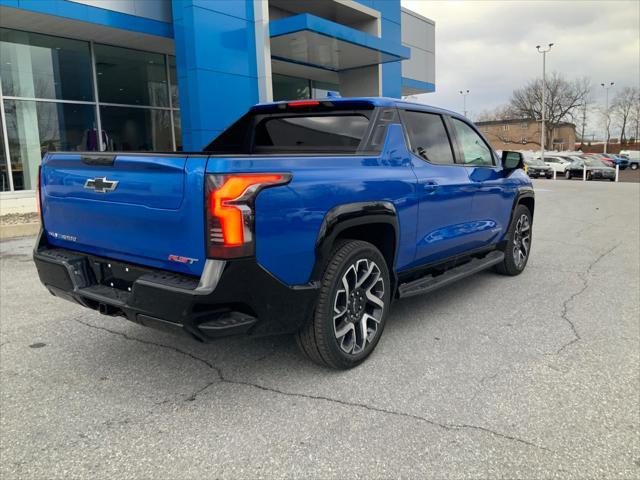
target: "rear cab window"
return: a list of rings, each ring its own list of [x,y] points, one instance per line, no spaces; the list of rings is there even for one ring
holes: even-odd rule
[[[337,154],[361,154],[379,151],[381,145],[374,145],[370,140],[372,127],[375,122],[376,108],[371,104],[348,102],[308,102],[314,105],[296,107],[283,103],[256,107],[242,117],[209,144],[203,151],[218,154]]]
[[[369,126],[369,120],[366,116],[359,114],[326,114],[322,115],[307,115],[268,117],[259,120],[255,126],[254,151],[259,152],[280,151],[289,149],[299,151],[333,151],[356,152],[363,140]]]

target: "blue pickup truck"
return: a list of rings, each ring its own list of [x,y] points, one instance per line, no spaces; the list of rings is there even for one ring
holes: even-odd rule
[[[472,123],[457,114],[419,104],[384,98],[333,98],[256,105],[199,153],[54,152],[46,155],[41,165],[39,195],[43,227],[33,254],[41,282],[54,295],[109,315],[118,315],[142,325],[180,333],[204,342],[232,334],[294,334],[303,352],[313,361],[334,368],[351,368],[362,362],[379,342],[393,300],[432,291],[490,266],[505,275],[518,275],[525,268],[531,248],[534,193],[519,152],[502,152],[500,159]]]

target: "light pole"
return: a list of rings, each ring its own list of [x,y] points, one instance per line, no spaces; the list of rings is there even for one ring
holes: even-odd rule
[[[470,92],[468,89],[464,91],[460,89],[459,94],[463,95],[463,111],[465,118],[467,115],[466,104],[466,100],[467,94],[468,96]]]
[[[546,49],[540,47],[540,45],[536,46],[537,51],[542,54],[543,58],[542,71],[542,97],[541,130],[541,147],[540,156],[541,160],[544,160],[545,141],[546,132],[545,127],[546,105],[546,53],[549,52],[554,44],[553,43],[549,43]]]
[[[603,87],[605,91],[606,100],[605,109],[605,125],[606,129],[605,134],[604,149],[604,153],[607,153],[607,146],[609,138],[609,127],[610,129],[609,120],[609,112],[608,95],[609,89],[614,86],[614,82],[609,82],[608,84],[604,83],[601,83],[601,87]]]

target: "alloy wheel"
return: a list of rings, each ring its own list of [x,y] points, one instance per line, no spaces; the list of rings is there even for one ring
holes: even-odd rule
[[[513,243],[513,256],[514,262],[518,269],[523,269],[529,253],[531,234],[531,227],[529,217],[523,213],[518,220],[515,227]]]
[[[333,323],[335,337],[341,350],[345,353],[355,355],[361,353],[375,338],[378,333],[378,327],[382,319],[384,308],[384,299],[385,285],[380,269],[376,263],[369,259],[359,259],[350,265],[341,278],[340,287],[335,294]]]

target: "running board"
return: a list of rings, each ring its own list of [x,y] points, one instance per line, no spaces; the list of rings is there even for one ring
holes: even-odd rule
[[[464,264],[446,271],[446,272],[436,276],[430,275],[402,284],[398,288],[398,294],[400,298],[404,298],[420,294],[427,293],[455,282],[463,278],[479,272],[497,264],[504,260],[504,253],[496,250],[491,252],[482,258],[475,258]]]

